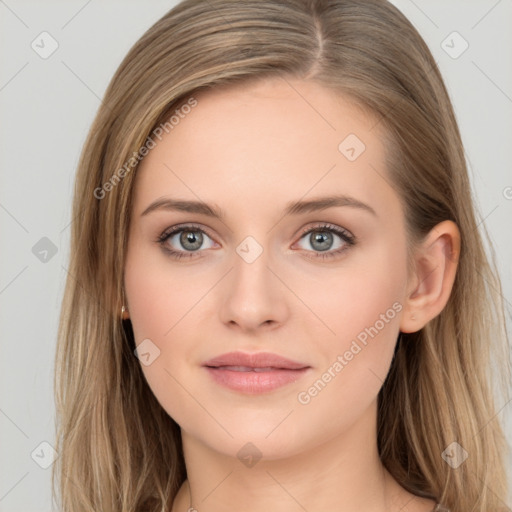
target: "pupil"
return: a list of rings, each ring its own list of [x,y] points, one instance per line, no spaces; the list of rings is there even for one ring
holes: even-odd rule
[[[202,244],[202,235],[198,232],[187,231],[189,232],[182,232],[180,239],[181,244],[186,248],[192,250],[196,250],[200,248]],[[192,247],[186,245],[191,243]]]
[[[329,249],[332,243],[332,234],[327,232],[316,232],[316,234],[312,234],[310,238],[312,247],[322,251]],[[325,242],[328,242],[326,246]]]

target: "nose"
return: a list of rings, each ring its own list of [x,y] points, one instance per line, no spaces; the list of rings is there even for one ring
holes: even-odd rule
[[[243,332],[254,332],[262,329],[267,330],[272,330],[285,323],[289,313],[289,306],[286,295],[286,288],[277,276],[278,272],[270,260],[266,248],[253,260],[254,254],[249,254],[256,249],[252,245],[247,254],[241,250],[233,255],[233,267],[224,281],[223,285],[221,306],[219,312],[221,321],[231,328],[236,328]]]

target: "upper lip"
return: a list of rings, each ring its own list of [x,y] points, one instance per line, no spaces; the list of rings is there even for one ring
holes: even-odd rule
[[[293,370],[303,369],[310,366],[272,353],[264,352],[250,354],[241,352],[229,352],[207,361],[202,365],[210,367],[233,366],[238,366],[258,368],[277,368]]]

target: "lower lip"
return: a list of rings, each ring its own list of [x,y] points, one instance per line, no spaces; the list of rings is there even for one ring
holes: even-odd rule
[[[297,381],[306,373],[309,368],[305,368],[297,370],[278,369],[270,371],[262,372],[246,371],[248,372],[228,370],[219,368],[205,367],[213,379],[218,383],[233,390],[250,394],[257,394],[272,391],[285,385]]]

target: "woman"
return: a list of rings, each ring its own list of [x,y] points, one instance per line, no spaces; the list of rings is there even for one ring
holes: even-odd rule
[[[70,273],[63,303],[56,363],[57,438],[59,491],[63,510],[141,511],[294,510],[492,512],[506,509],[505,439],[499,422],[489,373],[492,360],[501,370],[506,395],[507,341],[498,275],[487,259],[477,226],[461,140],[450,101],[434,60],[419,34],[398,10],[384,0],[290,0],[250,2],[184,0],[148,30],[129,52],[111,81],[84,148],[77,175],[72,230]]]

